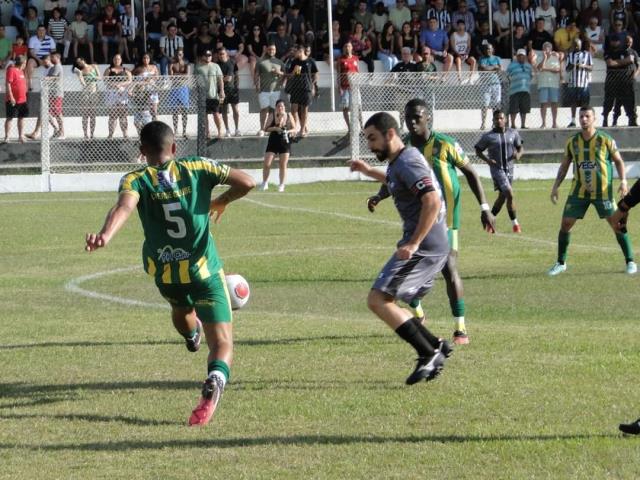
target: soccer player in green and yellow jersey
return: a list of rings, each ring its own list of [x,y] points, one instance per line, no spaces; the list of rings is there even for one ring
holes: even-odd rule
[[[406,105],[404,111],[405,119],[410,135],[410,143],[421,151],[431,166],[440,185],[445,200],[447,212],[447,222],[450,250],[447,262],[442,271],[447,287],[447,292],[455,325],[453,339],[455,344],[468,344],[469,340],[464,320],[465,308],[463,296],[463,284],[457,269],[458,239],[458,232],[460,225],[460,184],[458,180],[456,169],[460,169],[465,176],[481,208],[481,221],[484,228],[491,232],[495,232],[495,221],[488,204],[479,177],[459,145],[453,138],[430,130],[429,125],[431,119],[427,103],[421,99],[412,99]],[[369,198],[367,203],[370,211],[374,210],[377,203],[388,195],[383,186],[377,195]],[[410,304],[417,318],[423,318],[424,314],[420,302],[416,300]]]
[[[173,325],[185,339],[188,351],[198,351],[203,330],[209,348],[207,377],[202,388],[202,398],[189,419],[189,425],[205,425],[212,418],[229,376],[233,351],[232,314],[222,266],[209,227],[210,214],[217,223],[229,203],[247,194],[255,185],[253,179],[244,173],[206,158],[194,157],[175,159],[176,146],[173,132],[168,125],[156,120],[144,126],[140,133],[141,151],[149,165],[122,177],[117,204],[108,212],[104,225],[99,233],[86,234],[86,250],[90,252],[107,245],[137,207],[145,238],[142,252],[144,269],[153,278],[161,294],[171,304]],[[221,183],[231,187],[212,200],[211,190]]]
[[[585,106],[580,109],[579,116],[581,132],[570,137],[551,192],[551,199],[554,204],[558,201],[558,189],[565,177],[571,164],[573,164],[574,179],[564,208],[558,240],[558,260],[548,272],[551,277],[566,271],[566,261],[571,229],[577,220],[583,218],[590,205],[594,205],[600,218],[606,218],[613,230],[624,255],[627,274],[635,274],[637,270],[628,233],[617,232],[612,217],[616,209],[616,203],[613,197],[613,173],[612,162],[615,166],[620,180],[619,193],[626,196],[628,189],[624,163],[614,139],[608,134],[595,128],[595,113],[593,107]]]

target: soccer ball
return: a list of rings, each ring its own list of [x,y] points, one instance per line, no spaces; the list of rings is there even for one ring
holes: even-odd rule
[[[245,278],[238,274],[226,274],[226,283],[229,294],[232,309],[235,310],[242,308],[248,301],[250,296],[250,290],[249,285]]]

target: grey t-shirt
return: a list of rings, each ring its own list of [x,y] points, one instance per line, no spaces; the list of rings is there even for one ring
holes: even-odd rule
[[[60,63],[53,65],[47,70],[46,77],[53,77],[57,80],[49,82],[50,88],[50,98],[64,97],[63,80],[63,69]]]
[[[282,74],[284,73],[285,69],[284,63],[278,58],[270,58],[266,57],[257,63],[257,70],[260,81],[260,92],[273,92],[279,89],[279,85],[282,75],[277,75],[274,70]]]
[[[420,245],[420,250],[427,250],[429,254],[438,255],[447,254],[450,249],[447,235],[445,202],[442,197],[439,185],[423,155],[414,147],[406,147],[388,166],[386,174],[386,183],[403,222],[403,238],[398,242],[399,246],[408,241],[417,227],[422,206],[421,199],[423,194],[434,191],[438,192],[442,201],[441,209],[436,221]]]
[[[518,131],[515,129],[507,128],[504,133],[495,130],[485,133],[474,147],[482,151],[487,150],[489,158],[497,162],[497,166],[490,165],[490,169],[501,169],[508,173],[513,171],[513,162],[515,158],[516,150],[521,147],[523,143]]]

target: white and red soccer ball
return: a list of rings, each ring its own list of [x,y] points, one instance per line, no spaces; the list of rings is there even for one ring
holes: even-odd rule
[[[232,273],[225,275],[227,288],[229,295],[232,309],[235,310],[242,308],[248,301],[250,296],[250,290],[249,285],[245,278],[238,274]]]

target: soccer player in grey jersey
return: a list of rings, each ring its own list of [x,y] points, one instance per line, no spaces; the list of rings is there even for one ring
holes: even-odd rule
[[[452,351],[448,343],[435,336],[407,311],[396,304],[396,299],[408,303],[425,295],[446,263],[449,251],[444,204],[439,187],[427,162],[420,152],[414,147],[406,147],[398,134],[399,127],[395,119],[385,111],[372,116],[365,124],[364,132],[370,149],[381,161],[388,160],[389,164],[385,173],[360,160],[351,161],[351,171],[358,171],[387,185],[403,223],[403,235],[397,245],[397,249],[385,265],[375,281],[368,296],[368,307],[403,339],[414,347],[419,356],[416,367],[406,381],[409,386],[423,380],[433,380],[443,368],[445,359]]]
[[[506,127],[506,115],[500,110],[495,110],[493,114],[493,129],[482,136],[475,146],[476,155],[488,164],[494,184],[494,189],[499,192],[491,211],[493,216],[497,216],[506,200],[508,213],[512,223],[513,233],[521,233],[521,228],[518,222],[517,218],[512,186],[514,169],[514,160],[519,160],[523,153],[523,143],[519,134],[516,129]],[[488,150],[488,157],[483,151]]]

